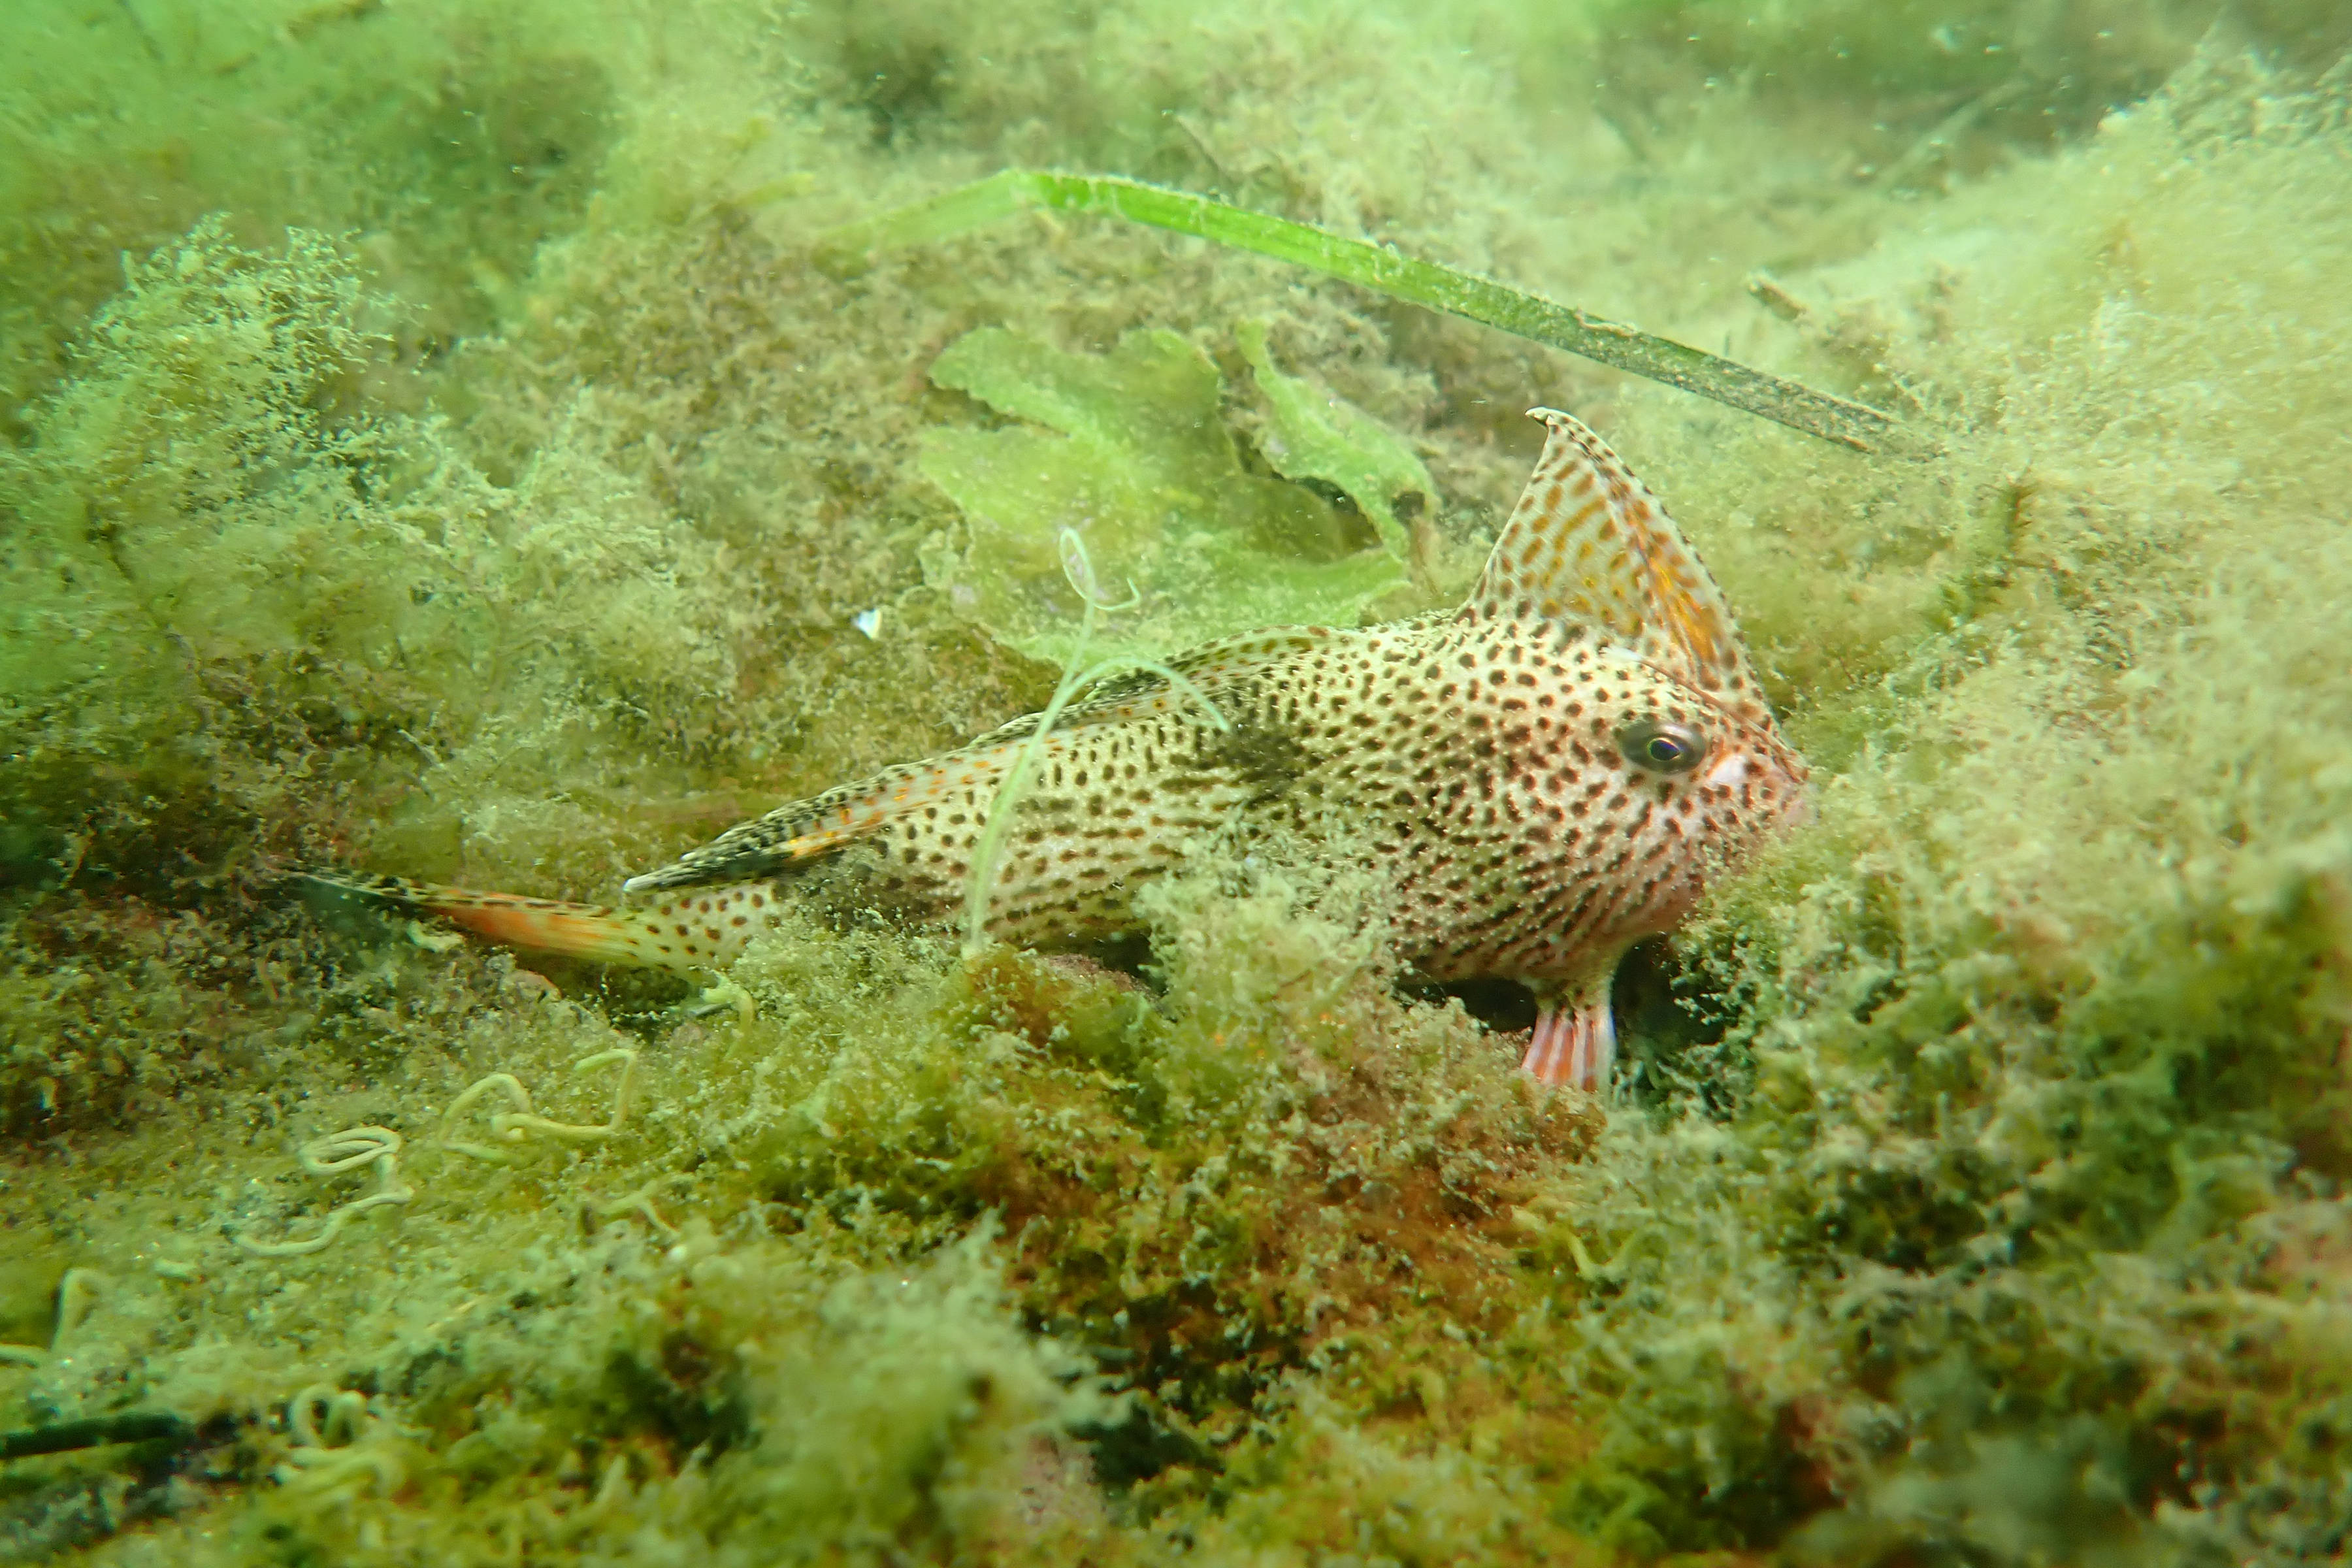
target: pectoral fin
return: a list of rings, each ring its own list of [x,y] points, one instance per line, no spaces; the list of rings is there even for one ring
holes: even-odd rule
[[[1547,1085],[1573,1087],[1598,1094],[1606,1089],[1615,1052],[1615,1036],[1611,1004],[1612,971],[1602,971],[1599,977],[1544,1000],[1520,1068]]]

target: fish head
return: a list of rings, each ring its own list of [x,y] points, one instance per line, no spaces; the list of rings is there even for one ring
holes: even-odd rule
[[[1571,808],[1581,820],[1583,846],[1594,882],[1614,894],[1613,934],[1627,939],[1669,930],[1690,911],[1711,878],[1743,862],[1769,835],[1809,819],[1808,768],[1767,714],[1744,703],[1727,703],[1623,650],[1604,647],[1594,661],[1570,742],[1571,766],[1553,776],[1574,780]]]
[[[1547,446],[1461,617],[1514,642],[1566,649],[1566,755],[1531,759],[1576,835],[1579,881],[1593,889],[1596,937],[1611,943],[1668,929],[1690,910],[1712,874],[1745,858],[1770,832],[1809,819],[1805,764],[1780,732],[1725,596],[1660,501],[1599,437],[1570,416],[1545,408],[1533,413],[1549,427]]]

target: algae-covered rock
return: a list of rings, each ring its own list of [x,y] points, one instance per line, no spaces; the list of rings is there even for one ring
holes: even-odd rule
[[[210,222],[126,272],[125,287],[75,349],[75,374],[32,413],[33,447],[0,457],[15,523],[5,559],[0,716],[14,763],[0,786],[11,875],[31,879],[80,844],[168,843],[166,862],[215,863],[243,839],[320,822],[354,795],[373,797],[380,822],[443,855],[488,827],[515,784],[543,798],[552,775],[524,782],[508,770],[522,735],[537,736],[531,765],[556,771],[614,739],[614,700],[681,714],[726,684],[731,660],[718,548],[656,506],[598,449],[593,400],[574,400],[562,432],[504,485],[488,480],[445,421],[385,408],[369,396],[372,380],[389,376],[391,303],[362,289],[351,262],[325,237],[296,232],[277,253],[246,249]],[[396,802],[385,798],[421,775],[426,787]]]

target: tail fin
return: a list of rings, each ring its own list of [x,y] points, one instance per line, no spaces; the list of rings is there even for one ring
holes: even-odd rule
[[[442,919],[489,940],[512,946],[598,963],[681,970],[724,967],[737,958],[751,937],[772,926],[782,910],[773,890],[764,882],[707,887],[631,910],[458,889],[334,869],[304,869],[292,873],[302,879]]]

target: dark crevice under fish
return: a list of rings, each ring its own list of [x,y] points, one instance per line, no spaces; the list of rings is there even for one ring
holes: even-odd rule
[[[1545,1082],[1601,1088],[1614,1053],[1610,983],[1627,948],[1681,921],[1712,876],[1804,809],[1806,767],[1779,734],[1721,594],[1662,507],[1597,436],[1565,413],[1534,411],[1550,428],[1547,446],[1468,602],[1457,612],[1360,629],[1286,626],[1214,641],[1170,662],[1187,689],[1152,673],[1117,679],[1068,705],[1049,729],[1014,808],[989,899],[987,934],[1015,944],[1069,949],[1135,932],[1137,887],[1180,866],[1207,834],[1346,827],[1351,857],[1386,879],[1389,930],[1400,958],[1432,982],[1509,978],[1531,987],[1540,1008],[1522,1067]],[[724,967],[788,908],[844,919],[874,910],[911,924],[949,924],[960,914],[996,793],[1041,721],[1033,713],[944,755],[894,767],[744,823],[624,889],[646,901],[618,909],[477,892],[329,870],[302,875],[432,913],[496,942],[598,962],[687,969]]]

